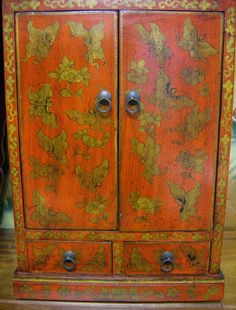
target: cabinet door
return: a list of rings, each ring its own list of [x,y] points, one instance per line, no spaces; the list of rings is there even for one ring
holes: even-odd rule
[[[115,229],[117,225],[117,172],[115,168],[117,164],[116,142],[117,126],[116,96],[117,80],[117,14],[113,12],[57,12],[53,13],[16,13],[17,35],[18,79],[18,99],[20,136],[23,178],[23,184],[26,224],[28,228],[61,229]],[[112,101],[106,93],[98,100],[97,95],[105,89],[112,97]]]
[[[216,161],[218,137],[218,126],[220,107],[220,86],[222,47],[222,33],[223,17],[222,13],[174,12],[129,12],[124,11],[121,15],[120,31],[121,71],[120,81],[121,87],[120,128],[121,171],[120,175],[121,189],[121,208],[120,219],[121,229],[134,231],[141,230],[206,230],[211,228],[214,201]],[[141,113],[134,113],[139,110],[139,100],[129,92],[134,90],[139,94]]]

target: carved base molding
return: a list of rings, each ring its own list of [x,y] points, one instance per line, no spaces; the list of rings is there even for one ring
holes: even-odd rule
[[[47,277],[33,274],[24,274],[16,272],[14,279],[14,290],[16,298],[21,299],[52,300],[63,301],[63,300],[72,301],[79,301],[114,302],[158,302],[207,301],[218,301],[223,298],[224,288],[224,279],[221,273],[215,276],[181,277],[165,277],[153,278],[153,280],[142,278],[132,278],[128,279],[116,278],[105,278],[90,279],[86,278],[80,279],[73,277],[57,277],[48,275]]]

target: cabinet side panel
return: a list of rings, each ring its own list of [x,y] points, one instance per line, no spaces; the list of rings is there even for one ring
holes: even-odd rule
[[[24,215],[22,195],[21,172],[19,148],[18,125],[17,99],[16,94],[16,81],[15,58],[15,48],[14,15],[11,13],[3,13],[3,31],[4,53],[4,63],[5,85],[5,95],[7,119],[8,144],[12,191],[14,210],[15,230],[18,265],[18,270],[22,271],[26,271],[28,267],[26,243],[25,244],[24,221]]]

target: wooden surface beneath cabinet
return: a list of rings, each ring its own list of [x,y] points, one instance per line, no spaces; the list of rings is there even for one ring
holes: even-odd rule
[[[212,0],[204,2],[167,1],[119,2],[109,0],[89,1],[12,1],[5,1],[3,5],[5,60],[6,97],[11,173],[14,202],[18,264],[14,280],[14,288],[17,298],[28,299],[99,301],[215,301],[223,298],[224,280],[220,268],[221,251],[227,183],[233,79],[235,19],[235,3],[230,0],[219,2]]]

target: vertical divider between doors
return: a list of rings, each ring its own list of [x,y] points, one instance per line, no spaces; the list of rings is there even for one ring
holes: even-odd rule
[[[117,229],[119,232],[120,228],[120,210],[121,204],[120,206],[121,198],[120,200],[121,194],[120,165],[121,165],[120,160],[120,149],[121,145],[120,140],[120,114],[121,116],[120,109],[120,96],[121,72],[120,67],[121,63],[120,59],[121,51],[121,43],[120,36],[121,32],[120,25],[120,12],[121,11],[117,10],[117,17],[116,15],[117,21],[117,29],[116,27],[117,35],[117,51],[116,49],[117,57],[117,68],[116,72],[117,76],[116,78],[117,84],[117,94],[116,92],[117,100],[117,186],[117,193],[118,197],[117,202],[118,203],[117,208]]]

